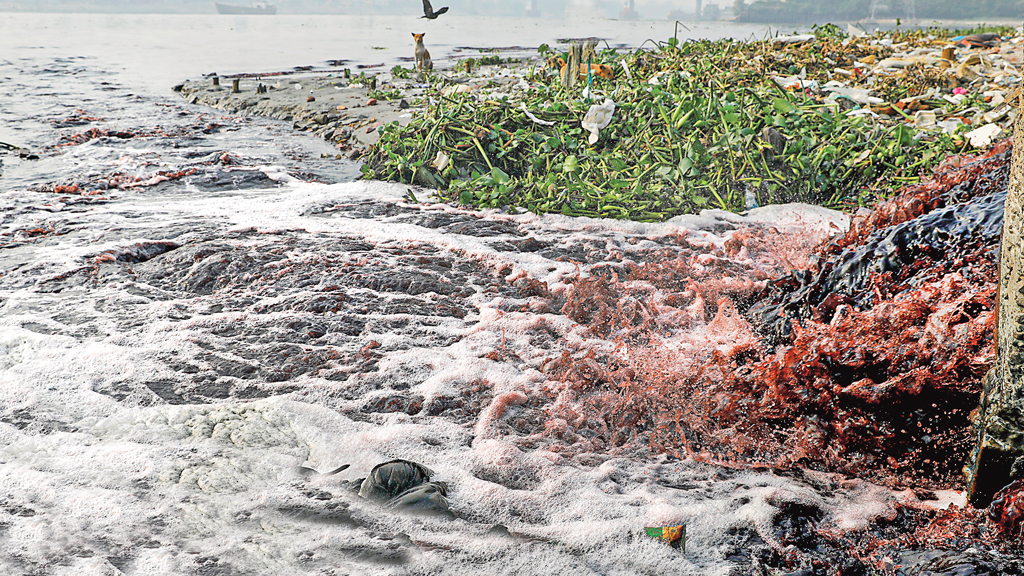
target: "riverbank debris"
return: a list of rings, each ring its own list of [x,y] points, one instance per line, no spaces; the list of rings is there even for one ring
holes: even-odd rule
[[[672,547],[685,552],[686,534],[686,525],[678,525],[676,526],[652,527],[645,527],[645,533],[649,536],[663,541],[667,543]]]
[[[430,481],[430,477],[433,473],[430,469],[420,464],[405,460],[397,459],[376,465],[367,477],[359,482],[358,495],[364,498],[384,503],[387,508],[428,513],[437,513],[446,514],[450,513],[447,497],[447,486],[444,482]]]
[[[651,221],[712,207],[739,211],[752,195],[758,205],[799,200],[839,208],[867,207],[928,175],[946,156],[990,147],[1016,116],[1006,102],[1016,97],[1024,61],[1019,49],[1024,30],[998,29],[994,46],[954,43],[957,32],[937,29],[888,32],[883,36],[851,35],[832,25],[814,26],[814,33],[752,41],[668,41],[623,55],[612,49],[593,52],[593,63],[623,71],[612,80],[594,76],[592,86],[565,88],[547,64],[478,70],[474,81],[459,70],[436,73],[425,93],[430,103],[403,126],[393,122],[380,127],[380,141],[371,147],[364,175],[435,188],[440,199],[472,206]],[[590,108],[587,99],[614,99],[616,115],[597,138],[581,123]],[[781,149],[764,141],[760,135],[768,127],[785,137]],[[452,160],[442,170],[429,164],[441,151]],[[546,62],[569,56],[544,54]]]

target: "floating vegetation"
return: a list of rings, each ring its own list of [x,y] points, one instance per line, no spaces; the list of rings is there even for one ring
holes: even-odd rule
[[[430,105],[405,127],[393,122],[380,128],[380,142],[372,147],[363,173],[368,177],[436,187],[441,199],[484,208],[522,208],[533,212],[654,221],[711,207],[737,211],[756,204],[802,201],[834,207],[868,206],[926,175],[948,154],[989,146],[1012,116],[1010,88],[1020,80],[1015,68],[996,51],[952,44],[952,32],[936,30],[892,33],[882,38],[849,36],[834,25],[815,27],[812,34],[743,42],[729,40],[652,43],[625,55],[611,49],[594,51],[589,62],[612,67],[614,80],[591,74],[565,89],[557,65],[498,69],[491,78],[459,72],[431,77]],[[581,124],[590,107],[607,99],[615,103],[612,119],[595,140]],[[970,132],[983,124],[993,124],[983,135]]]

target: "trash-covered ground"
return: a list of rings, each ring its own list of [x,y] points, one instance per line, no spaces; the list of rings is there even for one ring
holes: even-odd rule
[[[944,30],[898,31],[875,36],[826,24],[810,34],[774,37],[758,41],[669,41],[622,54],[615,50],[596,50],[581,59],[581,76],[574,87],[564,88],[560,66],[570,55],[541,49],[543,57],[526,65],[493,67],[485,74],[460,68],[430,76],[429,105],[413,114],[408,125],[386,124],[369,157],[367,176],[437,187],[441,197],[472,206],[520,208],[532,211],[656,221],[708,207],[736,210],[761,204],[798,200],[837,207],[868,206],[928,174],[948,154],[987,149],[1006,132],[1015,115],[1011,103],[1020,80],[1022,32],[1009,29],[963,36]],[[609,67],[613,78],[603,69],[587,69],[587,63]]]

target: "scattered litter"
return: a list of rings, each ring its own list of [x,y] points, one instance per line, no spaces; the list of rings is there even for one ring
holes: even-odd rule
[[[813,41],[817,38],[814,34],[802,34],[798,35],[778,36],[772,39],[773,43],[784,44],[800,44]]]
[[[386,462],[375,466],[367,477],[358,483],[358,495],[364,498],[381,502],[388,508],[397,508],[419,512],[450,513],[447,497],[447,486],[443,482],[429,481],[433,472],[421,464],[399,459]]]
[[[677,526],[655,527],[645,527],[645,531],[647,535],[663,541],[667,543],[672,547],[685,552],[686,534],[686,525],[679,525]]]
[[[589,109],[581,122],[581,126],[591,133],[588,139],[589,144],[593,145],[598,141],[599,135],[599,130],[603,129],[610,124],[615,108],[615,103],[607,98],[603,103],[592,105]]]
[[[819,92],[819,83],[815,80],[807,80],[798,76],[782,77],[777,76],[773,77],[773,81],[785,90],[807,90],[811,92]]]
[[[997,122],[1007,116],[1010,111],[1010,107],[1005,103],[1000,103],[997,107],[982,115],[983,120],[987,123]]]
[[[934,111],[930,110],[918,110],[914,116],[914,124],[916,128],[926,130],[936,127],[936,115]]]
[[[936,123],[946,134],[951,135],[955,133],[959,128],[961,126],[963,126],[963,122],[958,119],[949,119]]]
[[[466,84],[456,84],[445,88],[441,91],[442,95],[447,96],[452,96],[456,94],[462,94],[472,92],[474,88]]]
[[[622,66],[626,80],[631,81],[632,79],[630,70],[626,61],[624,59],[620,61],[620,65]]]
[[[526,106],[526,102],[521,102],[521,109],[526,115],[530,120],[537,124],[545,126],[550,126],[555,124],[555,122],[542,120],[538,118],[529,111]]]
[[[442,171],[447,167],[449,163],[449,158],[446,153],[442,150],[438,150],[437,154],[432,164],[440,171]]]
[[[807,197],[831,206],[868,205],[931,172],[948,154],[963,154],[1007,135],[1017,114],[1009,95],[1021,82],[1018,39],[980,37],[972,40],[995,43],[998,49],[953,43],[947,31],[896,31],[868,33],[857,27],[817,29],[815,34],[784,36],[757,41],[712,41],[695,51],[672,41],[625,55],[595,52],[592,63],[619,69],[613,78],[595,78],[595,85],[566,90],[549,69],[507,70],[508,82],[496,77],[476,86],[454,79],[426,91],[429,114],[415,115],[407,125],[381,133],[381,141],[367,157],[367,177],[432,186],[446,200],[488,208],[507,208],[581,216],[658,220],[711,207],[740,211],[748,206],[748,189],[761,204]],[[590,106],[596,94],[608,94],[610,107]],[[602,150],[579,154],[584,137]],[[409,158],[427,158],[419,169],[408,170]],[[770,141],[759,134],[767,127],[779,136]],[[582,118],[581,129],[571,127],[570,118]],[[442,148],[449,162],[436,161]],[[456,98],[472,90],[473,98]]]
[[[822,88],[823,91],[827,91],[831,93],[827,99],[833,101],[840,96],[848,98],[853,101],[864,105],[875,104],[880,104],[885,101],[880,98],[871,96],[871,91],[867,89],[848,87],[836,81],[829,81]]]
[[[1002,135],[1003,131],[1001,127],[997,124],[987,124],[968,132],[965,136],[968,138],[971,145],[976,148],[985,148],[989,146],[998,138]]]

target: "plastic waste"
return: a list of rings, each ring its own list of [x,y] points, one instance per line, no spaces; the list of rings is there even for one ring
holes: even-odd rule
[[[748,188],[745,192],[744,206],[746,210],[748,210],[759,207],[759,203],[757,201],[756,195],[754,191]]]
[[[953,41],[957,44],[972,48],[990,48],[995,46],[1001,38],[998,33],[982,33],[980,34],[975,34],[954,38]]]
[[[993,123],[998,121],[1007,116],[1011,107],[1004,102],[982,115],[983,120],[987,123]]]
[[[556,124],[552,121],[545,121],[538,118],[529,111],[526,106],[526,102],[521,102],[521,109],[530,120],[537,124],[542,125],[548,126]]]
[[[581,126],[591,133],[587,140],[591,146],[598,141],[600,130],[605,128],[610,124],[615,108],[615,103],[609,99],[605,99],[604,103],[591,105],[581,122]]]
[[[404,460],[393,460],[375,466],[367,477],[349,482],[350,489],[357,490],[361,497],[383,503],[386,508],[422,513],[434,513],[451,515],[447,494],[447,484],[439,481],[428,481],[432,471],[420,464]],[[316,472],[305,473],[300,469],[300,474],[309,475]]]
[[[984,148],[990,146],[1003,132],[1002,128],[997,124],[987,124],[969,132],[965,135],[969,140],[970,144],[976,148]]]
[[[951,135],[955,133],[959,127],[963,125],[963,122],[958,119],[949,119],[937,123],[938,126],[947,134]]]
[[[361,497],[374,500],[383,501],[389,500],[411,488],[427,481],[433,472],[424,466],[410,461],[402,460],[393,460],[375,466],[361,484],[358,492]]]
[[[446,513],[450,512],[449,504],[447,498],[447,485],[443,482],[426,482],[406,490],[388,501],[384,506],[388,508],[430,513]]]
[[[328,472],[324,472],[322,473],[313,468],[304,466],[298,466],[295,470],[300,476],[308,478],[318,476],[327,476],[336,474],[345,470],[351,465],[345,464]]]
[[[848,98],[855,102],[866,105],[884,103],[883,99],[871,96],[871,91],[866,89],[856,88],[846,86],[839,82],[833,80],[826,83],[821,89],[830,93],[827,99],[834,101],[840,96]]]
[[[998,106],[1004,102],[1005,102],[1005,94],[1006,94],[1004,90],[988,90],[984,91],[982,95],[986,98],[990,98],[989,104],[994,107]]]
[[[447,155],[443,150],[439,150],[433,162],[434,166],[439,170],[437,171],[442,171],[446,168],[450,161],[449,157]]]
[[[809,90],[812,92],[819,92],[819,83],[815,80],[807,80],[798,76],[781,77],[777,76],[773,77],[773,81],[782,88],[786,90]]]
[[[455,85],[449,86],[442,89],[442,94],[446,96],[451,96],[456,94],[467,93],[471,92],[474,88],[466,84],[457,84]]]
[[[930,110],[918,110],[914,116],[914,127],[920,129],[928,129],[937,127],[936,120],[936,115],[934,111]]]
[[[928,66],[936,65],[941,59],[931,55],[915,55],[917,56],[895,57],[885,58],[878,63],[878,67],[883,68],[905,68],[919,64],[924,64]]]
[[[778,36],[772,39],[773,43],[788,44],[798,44],[812,41],[816,38],[814,34],[801,34],[799,35]]]
[[[677,526],[653,527],[645,527],[645,531],[647,535],[663,541],[667,543],[674,548],[684,551],[686,538],[686,525],[679,525]]]
[[[845,113],[846,115],[851,117],[858,116],[864,116],[873,118],[877,118],[878,114],[873,111],[869,108],[859,108],[861,109],[850,110]]]

